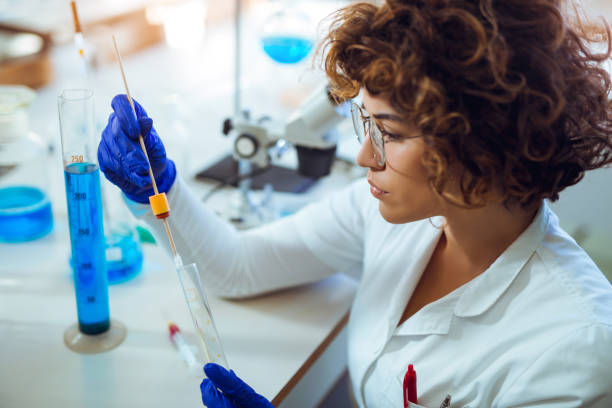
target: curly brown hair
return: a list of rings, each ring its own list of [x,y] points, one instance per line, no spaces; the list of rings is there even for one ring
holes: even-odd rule
[[[608,97],[611,90],[610,76],[600,65],[612,55],[609,24],[588,22],[590,28],[599,28],[598,38],[588,34],[585,23],[579,18],[568,18],[561,0],[388,0],[380,6],[367,3],[352,4],[332,14],[330,30],[320,47],[333,95],[343,100],[356,97],[363,86],[370,94],[385,96],[393,108],[421,132],[427,147],[423,160],[433,188],[447,200],[468,208],[484,205],[492,193],[501,191],[506,204],[517,203],[525,206],[545,198],[555,201],[561,190],[580,181],[586,171],[612,164],[612,103]],[[607,52],[597,54],[591,47],[598,42],[607,44]],[[449,180],[458,181],[460,196],[450,193]]]

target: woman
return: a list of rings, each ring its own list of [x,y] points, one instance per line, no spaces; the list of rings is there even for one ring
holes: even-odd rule
[[[398,407],[402,405],[402,381],[409,363],[419,372],[419,405],[437,408],[448,393],[453,407],[572,406],[612,407],[612,287],[582,249],[561,228],[544,199],[555,200],[563,189],[578,182],[586,171],[612,163],[612,110],[609,75],[597,65],[610,56],[610,32],[607,26],[598,33],[609,49],[603,56],[590,51],[587,31],[563,15],[561,0],[390,0],[379,6],[363,3],[351,5],[336,12],[324,46],[326,71],[336,97],[349,100],[362,92],[364,104],[352,107],[354,123],[362,144],[356,163],[369,169],[367,180],[358,180],[347,188],[289,218],[240,234],[200,205],[179,179],[145,111],[139,106],[137,124],[124,96],[117,97],[99,148],[100,169],[134,201],[146,203],[151,192],[145,161],[136,141],[139,130],[145,137],[154,171],[170,201],[177,244],[186,261],[198,262],[213,290],[223,297],[245,296],[320,279],[336,272],[359,272],[360,282],[349,320],[348,360],[354,398],[360,407]],[[213,365],[202,387],[204,402],[210,406],[265,406],[269,404],[233,375]],[[160,228],[146,206],[134,207],[154,230]]]

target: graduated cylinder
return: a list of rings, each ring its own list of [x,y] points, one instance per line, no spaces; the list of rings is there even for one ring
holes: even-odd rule
[[[97,145],[95,141],[94,92],[88,89],[72,89],[63,91],[58,98],[62,151],[70,236],[79,329],[84,334],[97,334],[107,331],[110,326],[107,274],[105,268],[105,249],[99,169],[97,161]]]

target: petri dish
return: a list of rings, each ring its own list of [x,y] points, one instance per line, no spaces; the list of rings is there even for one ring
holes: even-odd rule
[[[37,188],[29,186],[12,186],[0,188],[0,242],[13,243],[25,242],[39,238],[49,233],[53,227],[53,220],[51,204],[47,196],[44,192]]]

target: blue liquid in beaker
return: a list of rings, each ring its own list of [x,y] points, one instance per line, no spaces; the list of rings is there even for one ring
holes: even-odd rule
[[[0,188],[0,242],[5,242],[14,243],[32,240],[42,237],[51,231],[53,227],[53,219],[50,201],[44,192],[34,187],[26,186],[13,186]]]
[[[267,55],[274,60],[280,63],[290,64],[299,62],[308,55],[313,46],[313,42],[305,38],[285,36],[270,36],[262,38],[263,48]]]
[[[119,232],[114,232],[106,237],[106,264],[109,284],[118,284],[129,280],[136,276],[141,270],[143,261],[142,250],[136,236],[130,229],[126,229],[125,233]]]
[[[70,236],[72,249],[72,260],[77,306],[77,311],[80,331],[85,334],[97,334],[108,330],[110,323],[108,295],[108,285],[105,262],[105,246],[102,213],[99,169],[97,165],[90,163],[74,163],[65,167],[65,177]]]

